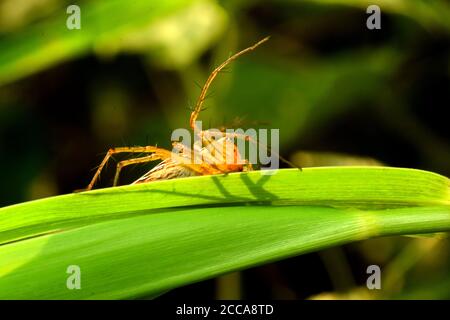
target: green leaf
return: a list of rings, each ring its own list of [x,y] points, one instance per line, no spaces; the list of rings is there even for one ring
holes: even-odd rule
[[[449,180],[445,177],[421,170],[378,167],[330,167],[320,168],[279,170],[275,175],[263,175],[259,172],[186,178],[99,190],[44,199],[12,206],[0,209],[0,238],[3,244],[0,248],[0,298],[49,298],[62,299],[97,298],[128,298],[159,294],[173,288],[228,272],[328,247],[378,236],[450,231],[450,209]],[[68,290],[66,286],[68,265],[78,265],[81,269],[81,290]]]
[[[148,49],[151,45],[155,55],[167,52],[173,56],[174,46],[179,42],[172,42],[182,34],[181,30],[188,30],[187,26],[179,24],[186,23],[191,26],[189,34],[184,34],[183,50],[178,46],[178,56],[174,57],[177,63],[185,63],[194,57],[212,38],[217,37],[225,23],[225,13],[216,5],[209,1],[189,0],[175,0],[157,1],[139,0],[130,5],[129,1],[119,0],[81,2],[81,30],[69,30],[66,26],[66,20],[69,16],[65,7],[61,7],[50,16],[38,23],[29,26],[16,33],[5,36],[0,42],[0,85],[22,78],[60,63],[95,51],[101,54],[111,55],[124,48],[136,51],[138,47]],[[202,14],[202,20],[193,26],[192,22],[192,14]],[[185,18],[178,13],[186,9],[188,17]],[[185,41],[190,41],[191,48],[187,51]],[[208,30],[209,35],[197,29]],[[187,57],[180,57],[183,52],[187,53]],[[169,58],[165,57],[165,63],[169,63]],[[147,36],[139,33],[144,31]]]

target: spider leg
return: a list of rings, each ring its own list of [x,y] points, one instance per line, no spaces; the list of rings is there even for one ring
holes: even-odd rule
[[[266,37],[258,42],[252,46],[245,49],[233,55],[223,62],[222,64],[215,68],[208,78],[204,85],[202,89],[198,100],[194,110],[191,114],[190,119],[190,125],[193,130],[195,130],[195,122],[197,119],[200,112],[201,112],[203,103],[206,98],[208,89],[213,81],[220,72],[231,62],[236,59],[240,56],[255,49],[260,45],[265,42],[270,38]]]
[[[159,160],[163,157],[155,153],[148,156],[146,156],[138,158],[126,160],[121,161],[117,163],[116,171],[114,179],[113,186],[117,186],[121,170],[126,166],[128,166],[134,164],[150,162],[152,161]]]
[[[114,181],[115,186],[117,183],[121,168],[120,167],[135,163],[146,162],[160,159],[164,160],[165,159],[171,158],[178,163],[178,164],[202,175],[207,174],[211,174],[222,173],[222,171],[207,163],[203,162],[200,164],[193,164],[190,160],[172,152],[164,149],[152,146],[147,146],[143,147],[118,147],[109,149],[99,166],[91,181],[84,191],[88,191],[92,189],[99,177],[101,172],[111,157],[116,154],[123,153],[153,153],[152,155],[123,161],[118,164],[118,167]]]
[[[107,163],[110,158],[115,154],[124,153],[157,153],[164,156],[169,157],[171,154],[171,152],[163,149],[152,146],[147,146],[143,147],[118,147],[109,149],[107,153],[102,161],[98,167],[91,181],[85,190],[87,191],[92,189],[95,183],[99,177],[101,172]]]

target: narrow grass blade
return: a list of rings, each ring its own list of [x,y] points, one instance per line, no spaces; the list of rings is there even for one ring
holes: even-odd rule
[[[174,210],[181,207],[204,206],[217,206],[243,204],[293,204],[338,206],[364,209],[397,207],[402,206],[428,206],[449,204],[449,182],[447,178],[434,173],[419,170],[382,167],[324,167],[322,168],[307,168],[302,171],[295,169],[283,169],[272,175],[262,175],[259,171],[219,176],[206,176],[172,180],[158,181],[153,183],[95,190],[90,192],[69,194],[15,205],[0,209],[0,244],[48,232],[52,232],[116,218]]]
[[[57,299],[107,299],[130,298],[160,294],[173,288],[228,272],[328,247],[379,236],[415,234],[450,231],[449,180],[443,176],[420,170],[377,167],[331,167],[327,168],[293,169],[279,170],[275,175],[263,175],[259,172],[197,177],[106,189],[39,200],[0,209],[0,236],[3,242],[0,248],[0,298]],[[65,272],[70,264],[81,267],[81,290],[68,290],[65,284],[69,275]]]

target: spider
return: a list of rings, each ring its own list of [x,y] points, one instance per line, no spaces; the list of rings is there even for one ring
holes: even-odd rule
[[[113,155],[121,153],[143,153],[148,155],[118,162],[114,179],[113,186],[117,186],[121,170],[126,166],[160,160],[161,162],[137,180],[132,184],[143,183],[158,180],[170,179],[191,176],[220,174],[254,170],[251,164],[247,159],[242,159],[237,147],[234,143],[234,139],[243,139],[247,141],[254,142],[251,137],[237,133],[214,132],[210,130],[200,130],[196,121],[199,115],[209,87],[218,74],[231,62],[242,55],[251,51],[267,41],[270,37],[266,37],[253,45],[231,56],[212,71],[203,87],[197,102],[190,116],[190,128],[199,136],[192,149],[177,141],[172,142],[175,152],[153,146],[118,147],[109,149],[103,160],[100,164],[91,181],[85,190],[91,190],[98,179],[102,170]],[[291,163],[277,155],[283,162]]]

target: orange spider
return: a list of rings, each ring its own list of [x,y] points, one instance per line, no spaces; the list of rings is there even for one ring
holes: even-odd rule
[[[113,185],[114,186],[118,185],[119,176],[122,168],[129,165],[159,160],[163,160],[160,163],[133,183],[141,183],[158,180],[200,175],[209,175],[253,170],[251,163],[247,159],[242,159],[237,147],[234,143],[234,138],[252,141],[251,137],[235,133],[229,133],[221,132],[218,137],[216,131],[206,130],[199,130],[196,121],[202,108],[208,89],[215,78],[220,72],[224,68],[231,62],[240,56],[248,52],[253,50],[270,38],[266,37],[255,44],[231,56],[214,70],[208,78],[202,89],[197,103],[190,116],[190,127],[198,136],[198,140],[202,144],[195,143],[192,149],[179,142],[173,142],[174,152],[153,146],[135,147],[119,147],[109,149],[106,155],[86,189],[91,190],[99,177],[102,170],[112,155],[120,153],[148,153],[149,155],[133,159],[125,160],[118,162]],[[289,162],[277,155],[282,161]],[[232,159],[232,161],[226,161]]]

